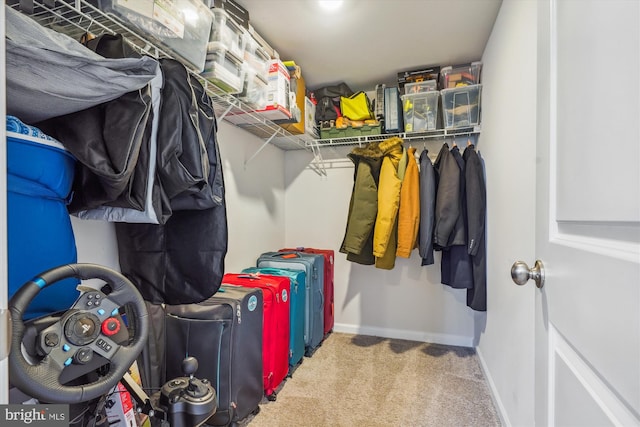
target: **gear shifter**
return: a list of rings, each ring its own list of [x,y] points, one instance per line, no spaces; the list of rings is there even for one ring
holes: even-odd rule
[[[209,385],[207,380],[199,380],[193,376],[198,368],[198,363],[196,358],[192,357],[188,357],[183,360],[182,365],[182,371],[184,375],[189,377],[186,392],[190,397],[195,398],[201,398],[207,394]]]
[[[171,427],[192,427],[199,426],[215,413],[216,407],[216,396],[215,391],[207,379],[198,379],[194,375],[198,368],[198,361],[193,357],[186,357],[182,363],[182,369],[184,376],[170,380],[162,387],[158,403],[161,409],[168,415]]]

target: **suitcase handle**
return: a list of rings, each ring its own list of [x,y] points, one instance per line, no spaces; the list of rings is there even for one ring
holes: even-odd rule
[[[282,258],[287,259],[295,258],[299,258],[301,256],[296,252],[280,252],[282,253],[275,254],[274,257]]]

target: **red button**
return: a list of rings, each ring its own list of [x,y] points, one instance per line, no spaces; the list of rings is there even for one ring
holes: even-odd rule
[[[114,335],[119,332],[120,328],[120,323],[118,319],[114,318],[108,318],[102,323],[101,328],[102,333],[107,336],[111,336]]]

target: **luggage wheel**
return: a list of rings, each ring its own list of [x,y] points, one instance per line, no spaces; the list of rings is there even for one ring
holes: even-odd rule
[[[277,400],[277,394],[274,390],[274,392],[266,396],[267,400],[272,401],[272,402]]]

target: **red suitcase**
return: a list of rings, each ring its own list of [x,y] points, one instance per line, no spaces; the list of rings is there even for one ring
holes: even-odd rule
[[[275,400],[276,396],[275,390],[288,374],[289,360],[290,307],[289,303],[290,279],[284,276],[276,276],[242,273],[240,274],[225,274],[222,280],[223,284],[239,285],[245,287],[258,288],[262,289],[264,307],[263,314],[263,378],[265,394],[269,400]]]
[[[307,253],[323,255],[324,257],[324,299],[324,333],[325,337],[334,328],[334,250],[310,248],[304,247],[298,247],[296,248],[286,248],[278,250],[281,252],[298,251]]]

